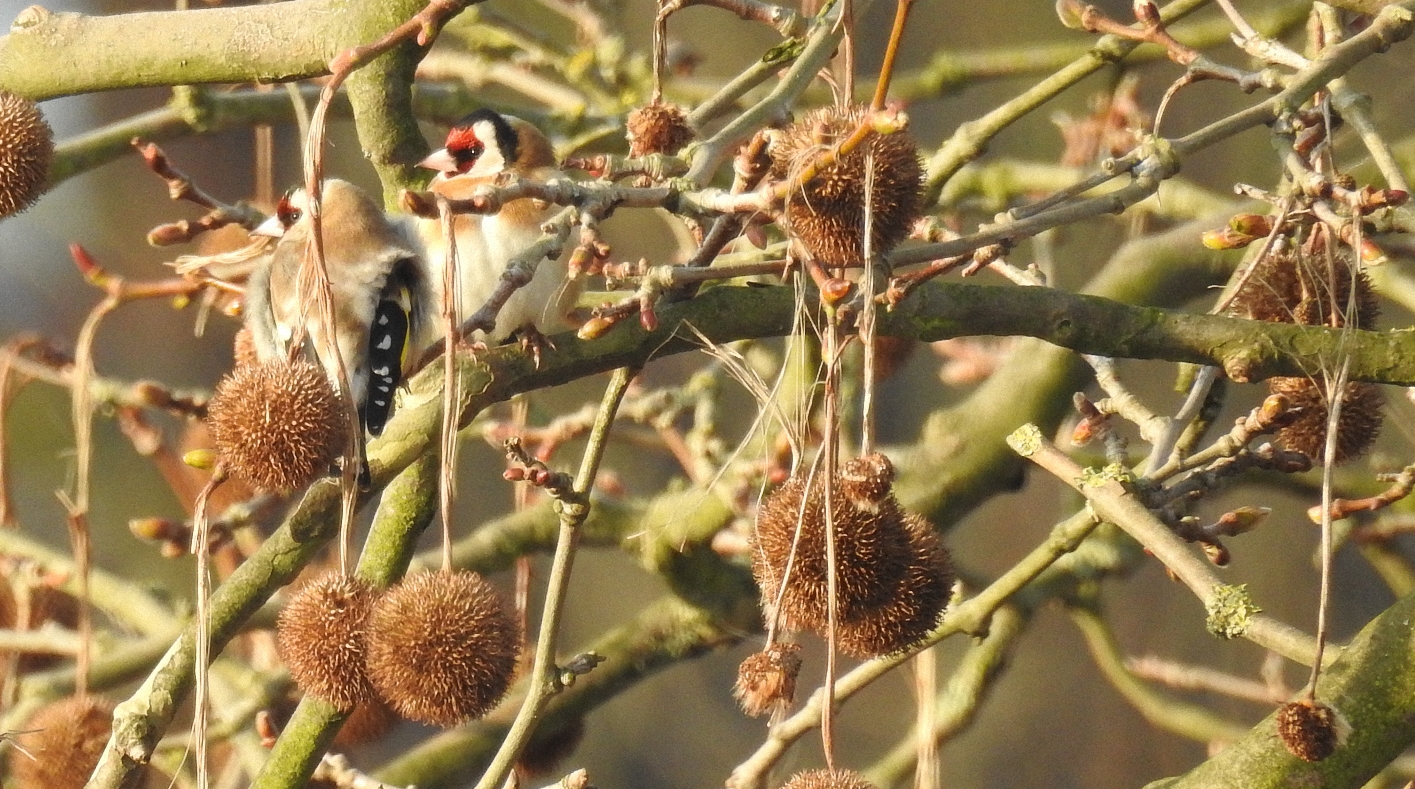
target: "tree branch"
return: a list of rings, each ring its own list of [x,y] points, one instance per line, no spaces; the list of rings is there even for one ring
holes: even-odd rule
[[[52,13],[33,5],[16,19],[9,35],[0,38],[0,87],[32,100],[125,88],[216,83],[279,82],[325,74],[331,58],[352,46],[368,43],[389,29],[388,19],[406,20],[426,5],[422,0],[294,0],[276,4],[93,16],[74,13]]]
[[[1350,733],[1331,756],[1321,762],[1304,762],[1288,752],[1277,734],[1275,713],[1185,776],[1151,783],[1146,789],[1197,789],[1224,786],[1242,786],[1257,789],[1299,786],[1320,786],[1326,789],[1355,789],[1364,785],[1415,740],[1415,717],[1408,713],[1415,705],[1415,653],[1408,647],[1415,635],[1415,596],[1405,596],[1365,626],[1343,651],[1340,659],[1324,671],[1317,689],[1320,700],[1336,709],[1350,726]]]

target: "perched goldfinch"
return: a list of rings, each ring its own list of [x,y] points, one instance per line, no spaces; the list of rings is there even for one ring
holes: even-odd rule
[[[334,338],[361,422],[370,435],[380,435],[389,417],[395,390],[402,381],[406,364],[415,361],[416,351],[436,337],[437,298],[411,227],[385,214],[380,205],[363,190],[343,180],[325,180],[322,197],[322,237],[333,303]],[[260,359],[285,358],[302,325],[308,341],[332,382],[339,386],[339,366],[327,352],[331,340],[319,308],[311,270],[302,274],[312,235],[306,191],[296,188],[282,198],[275,215],[253,232],[279,239],[267,262],[256,269],[247,283],[246,318]]]
[[[481,186],[494,183],[502,173],[510,173],[536,181],[546,181],[560,175],[550,143],[540,131],[526,121],[483,108],[467,115],[449,130],[444,147],[424,159],[419,165],[438,171],[428,189],[451,199],[467,199]],[[537,242],[542,236],[541,227],[555,207],[538,205],[533,199],[512,200],[494,215],[459,215],[454,218],[458,263],[459,315],[464,321],[487,302],[512,258]],[[486,339],[501,342],[518,330],[548,334],[570,328],[567,316],[584,284],[568,279],[565,260],[541,259],[531,282],[514,292],[498,315],[496,326]],[[430,271],[440,284],[448,250],[438,219],[419,220],[419,231],[426,248]]]

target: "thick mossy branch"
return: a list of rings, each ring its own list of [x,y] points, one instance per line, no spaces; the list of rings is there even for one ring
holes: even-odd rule
[[[391,28],[387,20],[405,21],[426,5],[422,0],[292,0],[275,4],[94,16],[72,13],[51,13],[32,5],[14,21],[9,35],[0,38],[0,88],[34,100],[124,88],[215,83],[278,82],[326,74],[329,61],[338,53],[353,46],[370,43]]]
[[[1261,789],[1268,787],[1320,786],[1326,789],[1354,789],[1365,785],[1415,740],[1415,717],[1408,713],[1415,708],[1415,652],[1409,647],[1415,636],[1415,596],[1406,596],[1368,624],[1343,651],[1341,657],[1321,676],[1316,699],[1333,707],[1350,724],[1350,733],[1329,758],[1319,762],[1304,762],[1288,752],[1278,736],[1274,714],[1184,777],[1149,784],[1149,789],[1202,789],[1237,786]]]
[[[348,95],[353,108],[361,149],[376,169],[383,187],[385,206],[397,207],[399,190],[423,187],[431,174],[413,164],[426,156],[429,148],[419,129],[412,99],[413,83],[418,62],[424,51],[414,41],[406,41],[351,75],[347,83]],[[394,7],[391,3],[376,24],[391,30],[403,21],[393,13]]]
[[[1234,382],[1249,383],[1280,375],[1306,375],[1333,365],[1343,352],[1351,354],[1351,378],[1407,386],[1415,384],[1415,333],[1351,331],[1343,339],[1342,332],[1288,324],[1260,323],[1242,319],[1130,306],[1108,299],[1043,288],[1012,288],[951,283],[925,290],[885,317],[880,331],[930,341],[975,335],[1030,336],[1083,353],[1120,358],[1143,358],[1221,366]]]
[[[151,142],[161,142],[236,128],[250,128],[263,124],[276,125],[294,123],[295,115],[291,97],[284,91],[260,91],[246,89],[226,92],[204,91],[195,96],[200,111],[193,114],[191,102],[171,102],[166,106],[126,118],[62,141],[57,145],[47,184],[50,189],[67,179],[133,153],[131,141],[136,136]],[[412,94],[412,117],[428,122],[449,125],[477,108],[488,105],[524,113],[524,108],[502,106],[473,95],[470,90],[451,83],[415,85]],[[376,142],[381,150],[403,150],[414,162],[420,157],[413,150],[425,150],[426,142],[415,145],[410,142],[405,129],[396,134],[381,135]],[[353,115],[348,96],[342,92],[331,106],[330,117],[348,119]],[[319,98],[319,89],[307,86],[301,89],[302,99],[309,107]],[[357,73],[350,82],[357,82]]]

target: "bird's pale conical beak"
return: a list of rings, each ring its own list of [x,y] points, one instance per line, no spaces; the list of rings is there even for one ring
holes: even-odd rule
[[[458,171],[458,164],[455,157],[444,147],[434,152],[419,162],[418,166],[434,170],[443,173],[450,173]]]
[[[277,216],[272,215],[249,233],[256,236],[264,236],[274,238],[281,238],[286,230]]]

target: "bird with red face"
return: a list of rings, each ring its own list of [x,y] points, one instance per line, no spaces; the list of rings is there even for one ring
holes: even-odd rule
[[[437,172],[428,189],[450,199],[471,198],[479,187],[496,183],[505,173],[542,182],[561,176],[550,142],[537,128],[524,120],[484,108],[467,115],[449,130],[444,147],[418,163]],[[459,215],[453,218],[457,256],[458,313],[463,321],[487,303],[512,259],[539,241],[543,234],[541,227],[554,209],[529,198],[507,202],[495,215]],[[570,328],[568,315],[584,283],[569,278],[567,264],[563,258],[539,260],[532,281],[515,291],[499,312],[495,327],[486,338],[491,342],[502,342],[518,330],[532,338]],[[447,260],[447,246],[439,219],[420,220],[418,229],[424,243],[432,276],[440,282]]]

